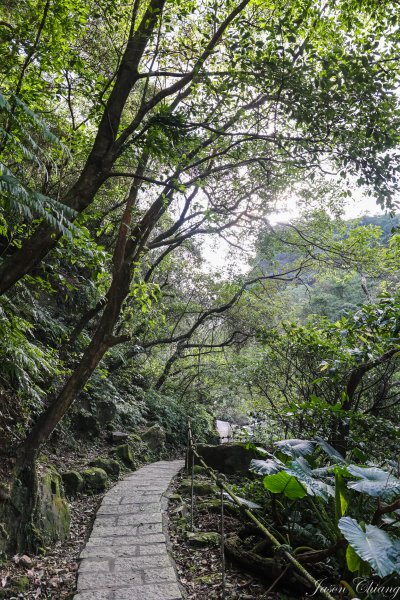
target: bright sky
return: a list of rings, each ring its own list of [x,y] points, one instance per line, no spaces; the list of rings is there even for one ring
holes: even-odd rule
[[[211,239],[211,236],[205,236],[202,248],[202,254],[207,263],[206,270],[214,272],[221,272],[223,275],[244,273],[249,267],[247,261],[253,249],[249,248],[249,255],[232,248],[228,243],[221,239]],[[384,212],[372,197],[356,195],[348,199],[344,208],[344,218],[350,219],[366,215],[382,215],[386,213]],[[297,200],[294,198],[287,202],[284,208],[269,215],[268,219],[273,226],[280,222],[288,222],[301,214],[301,207],[299,207]]]

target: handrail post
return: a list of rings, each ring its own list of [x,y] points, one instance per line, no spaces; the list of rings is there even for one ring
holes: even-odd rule
[[[194,455],[193,448],[192,446],[191,461],[191,500],[190,521],[190,526],[192,533],[194,530],[194,519],[193,515],[194,511]]]
[[[224,541],[224,492],[221,486],[220,491],[221,509],[220,513],[221,521],[220,529],[221,541],[221,570],[222,596],[222,600],[225,600],[226,596],[225,573],[225,564]]]
[[[187,462],[187,471],[189,474],[189,467],[191,471],[191,496],[190,519],[190,529],[192,533],[194,529],[194,466],[195,452],[192,433],[190,418],[188,421],[188,439]],[[190,467],[188,466],[190,462]]]
[[[185,469],[187,473],[189,473],[189,469],[190,449],[190,439],[189,430],[190,424],[188,425],[187,440],[186,450],[185,463]]]

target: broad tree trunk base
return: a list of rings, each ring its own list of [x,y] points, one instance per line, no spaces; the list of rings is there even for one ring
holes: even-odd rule
[[[33,459],[22,466],[16,466],[11,478],[11,484],[8,493],[5,492],[0,502],[0,551],[6,554],[13,554],[19,552],[29,552],[35,550],[40,545],[40,537],[38,534],[38,529],[35,525],[35,517],[37,502],[37,493],[38,487],[37,474],[35,460]]]

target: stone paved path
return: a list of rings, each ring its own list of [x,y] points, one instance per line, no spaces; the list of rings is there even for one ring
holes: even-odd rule
[[[183,461],[160,461],[140,469],[115,485],[105,496],[96,517],[92,533],[88,542],[81,554],[81,561],[78,573],[77,593],[73,600],[177,600],[184,597],[177,583],[177,577],[173,562],[167,550],[166,523],[165,511],[168,499],[163,495],[169,485],[171,480],[183,466]]]

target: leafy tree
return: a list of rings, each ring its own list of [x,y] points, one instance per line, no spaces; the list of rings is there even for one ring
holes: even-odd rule
[[[399,49],[391,3],[309,5],[301,0],[276,5],[250,0],[240,2],[134,1],[132,8],[116,0],[86,3],[58,0],[38,6],[27,0],[4,16],[5,43],[12,42],[1,67],[3,90],[8,103],[2,122],[1,162],[11,173],[14,159],[19,181],[29,172],[30,187],[66,207],[75,227],[69,226],[75,245],[62,236],[61,226],[40,213],[14,219],[0,265],[0,292],[8,299],[36,286],[45,297],[63,292],[73,308],[79,308],[78,320],[66,315],[61,328],[68,328],[50,342],[67,364],[66,378],[58,384],[19,450],[17,475],[33,486],[34,457],[95,372],[108,359],[117,366],[127,358],[117,345],[133,342],[133,350],[166,345],[169,349],[158,363],[156,387],[161,391],[178,360],[193,373],[190,361],[209,351],[238,348],[257,332],[257,309],[264,300],[257,298],[268,279],[267,292],[276,297],[281,289],[272,272],[251,273],[247,281],[209,285],[213,297],[190,297],[190,290],[182,289],[175,306],[163,298],[165,266],[177,256],[193,262],[196,252],[195,240],[207,235],[226,238],[235,246],[251,234],[289,180],[312,178],[328,168],[345,177],[357,174],[362,184],[389,206],[397,184],[397,130],[392,126],[398,114],[396,55]],[[16,144],[28,118],[41,114],[73,156],[68,162],[59,150],[46,146],[49,159],[45,174],[32,169],[35,157]],[[286,269],[274,273],[299,273],[304,262],[304,254]],[[340,350],[329,347],[326,324],[320,330],[330,359]],[[157,339],[156,329],[161,323],[163,336]],[[163,323],[165,309],[173,322]],[[23,509],[27,516],[35,500]],[[6,216],[11,214],[9,205],[4,206]],[[247,310],[249,319],[240,317]]]

